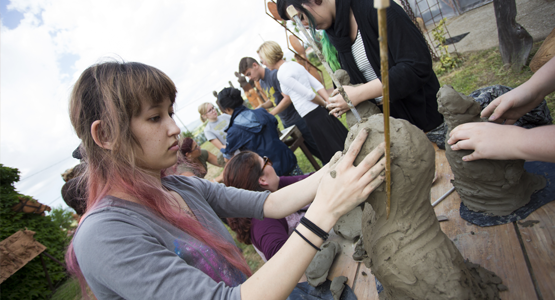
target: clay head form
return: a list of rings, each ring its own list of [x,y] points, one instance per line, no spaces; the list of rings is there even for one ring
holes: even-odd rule
[[[454,175],[452,182],[465,205],[471,210],[501,216],[507,215],[528,203],[532,193],[545,187],[546,182],[544,177],[526,172],[524,168],[524,160],[491,160],[485,159],[467,162],[461,158],[473,152],[466,150],[454,151],[446,147],[446,155]],[[461,124],[471,122],[482,122],[479,116],[481,110],[479,104],[471,97],[463,95],[457,92],[450,86],[443,86],[438,93],[438,100],[439,110],[443,115],[448,126],[446,138],[455,127]]]

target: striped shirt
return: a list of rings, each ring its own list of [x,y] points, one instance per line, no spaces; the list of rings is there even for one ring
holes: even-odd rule
[[[365,49],[363,41],[359,29],[355,40],[351,47],[352,54],[359,70],[361,71],[365,78],[367,82],[369,82],[378,78],[374,70],[369,62],[367,58]],[[382,96],[380,96],[375,99],[377,103],[382,103]]]

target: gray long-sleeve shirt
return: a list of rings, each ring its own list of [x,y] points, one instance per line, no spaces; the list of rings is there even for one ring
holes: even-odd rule
[[[98,299],[240,299],[240,284],[247,278],[212,249],[154,214],[141,205],[107,195],[82,221],[73,240],[74,250],[80,267],[92,291]],[[195,177],[169,176],[162,179],[164,186],[180,194],[201,224],[234,245],[234,241],[218,217],[247,217],[263,219],[263,205],[269,192],[255,192],[226,187],[222,184],[215,184]]]

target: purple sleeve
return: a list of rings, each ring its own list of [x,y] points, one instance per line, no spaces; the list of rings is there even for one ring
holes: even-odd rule
[[[288,233],[288,226],[285,218],[279,219],[273,219],[267,218],[261,221],[256,219],[252,219],[251,228],[251,242],[256,248],[263,252],[264,256],[269,260],[273,255],[279,251],[279,250],[287,240],[289,236]]]
[[[284,187],[302,180],[313,174],[314,173],[310,173],[308,174],[293,176],[283,176],[279,177],[280,181],[279,182],[278,189],[280,189]]]

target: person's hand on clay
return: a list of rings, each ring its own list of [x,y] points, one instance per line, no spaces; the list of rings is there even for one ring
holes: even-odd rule
[[[489,121],[494,121],[498,123],[513,124],[521,117],[528,112],[539,105],[545,97],[547,95],[555,90],[555,56],[543,66],[525,83],[492,101],[481,113],[481,117],[489,117]]]
[[[488,159],[517,159],[519,156],[515,152],[514,142],[526,129],[515,126],[503,126],[498,124],[486,122],[475,122],[460,125],[450,132],[450,139],[446,142],[450,145],[452,150],[474,150],[474,152],[461,158],[465,161],[470,161],[487,158]]]
[[[348,96],[351,103],[355,106],[366,100],[376,98],[382,95],[382,87],[380,79],[376,79],[361,85],[355,87],[351,86],[343,86],[345,92]],[[349,106],[343,98],[338,89],[335,89],[332,93],[329,99],[329,103],[326,108],[335,116],[338,117],[350,110]]]
[[[368,134],[366,130],[361,130],[347,152],[339,163],[335,166],[334,170],[323,176],[319,185],[316,196],[311,208],[313,208],[312,213],[317,212],[313,218],[332,214],[334,218],[333,224],[344,214],[350,211],[363,201],[367,199],[368,195],[380,185],[383,181],[385,177],[381,173],[385,167],[385,156],[383,159],[385,143],[382,143],[368,154],[360,164],[356,167],[352,164],[360,151],[360,149]]]
[[[446,142],[451,145],[451,150],[474,150],[474,152],[461,158],[465,161],[471,161],[481,159],[491,159],[500,160],[519,159],[555,162],[555,125],[550,125],[527,129],[516,126],[506,126],[498,124],[486,122],[475,122],[460,125],[451,131],[449,140]]]

